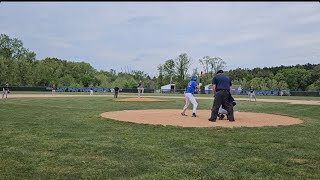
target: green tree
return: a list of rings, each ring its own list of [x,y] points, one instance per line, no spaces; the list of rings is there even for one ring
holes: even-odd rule
[[[250,87],[250,81],[246,81],[248,80],[246,78],[242,78],[244,79],[240,80],[240,83],[242,87],[242,89],[248,90]]]
[[[264,83],[264,79],[258,77],[254,77],[256,78],[251,79],[250,83],[250,87],[251,85],[254,89],[259,90],[265,90],[263,89],[265,84]]]
[[[16,85],[23,85],[21,86],[31,85],[33,84],[33,80],[32,65],[26,58],[21,58],[17,60],[17,67],[16,74],[17,80]]]
[[[215,58],[210,58],[209,61],[210,67],[211,65],[211,72],[213,77],[213,74],[217,74],[215,73],[219,70],[223,70],[225,67],[226,63],[222,58],[218,57],[213,57]]]
[[[157,69],[159,73],[157,80],[157,84],[159,88],[164,85],[163,78],[164,80],[163,75],[163,65],[158,65]]]
[[[249,78],[249,75],[248,70],[242,69],[240,68],[239,68],[232,70],[228,71],[228,75],[231,79],[240,81],[244,79],[251,79],[253,78]]]
[[[205,79],[213,77],[214,73],[215,75],[217,71],[221,69],[223,70],[225,67],[226,63],[222,58],[218,57],[215,57],[205,56],[201,59],[199,59],[199,61],[201,64],[204,70],[204,72],[206,75]]]
[[[165,76],[169,76],[170,77],[174,75],[175,75],[175,63],[173,59],[170,59],[166,61],[165,62],[163,66],[163,73]]]
[[[22,41],[16,38],[11,39],[8,35],[4,34],[0,34],[0,56],[7,58],[18,59],[23,57],[27,60],[31,61],[35,60],[36,55],[35,53],[30,51],[24,47]]]
[[[175,64],[177,75],[177,81],[176,85],[179,89],[180,88],[182,87],[182,83],[185,78],[187,74],[187,72],[190,66],[191,60],[186,53],[183,53],[179,55],[177,59],[176,57]]]
[[[273,79],[267,79],[267,86],[269,90],[276,90],[278,85],[278,84],[277,80]]]
[[[280,71],[284,76],[288,85],[291,90],[306,90],[308,86],[309,84],[310,86],[311,75],[310,71],[300,68],[292,68],[290,69],[285,69]]]
[[[279,83],[278,81],[277,88],[279,90],[287,90],[288,88],[288,84],[284,81],[280,81]]]
[[[62,76],[64,77],[59,78],[58,82],[58,86],[66,87],[70,86],[73,87],[78,86],[80,85],[76,85],[76,82],[74,78],[70,75],[65,75],[67,76]]]
[[[136,79],[137,81],[141,80],[144,80],[145,79],[147,75],[142,71],[137,70],[133,70],[131,73],[131,74],[135,80]]]

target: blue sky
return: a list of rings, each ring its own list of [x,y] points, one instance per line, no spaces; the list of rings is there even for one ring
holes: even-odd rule
[[[118,72],[125,69],[140,70],[152,76],[158,74],[157,66],[169,59],[173,59],[182,53],[187,53],[192,60],[190,71],[194,68],[202,69],[198,60],[205,56],[220,57],[227,62],[225,70],[239,68],[269,67],[284,65],[292,65],[309,63],[316,64],[320,63],[320,2],[313,2],[1,2],[0,7],[0,33],[4,33],[12,37],[23,40],[24,46],[37,53],[37,59],[52,57],[73,61],[84,61],[89,63],[98,70],[107,70],[114,69]]]

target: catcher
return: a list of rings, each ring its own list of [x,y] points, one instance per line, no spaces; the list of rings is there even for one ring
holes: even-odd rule
[[[221,105],[218,112],[218,116],[219,120],[223,120],[226,114],[227,118],[228,119],[229,119],[227,114],[228,114],[227,110],[226,110],[221,106],[223,105]],[[236,106],[236,102],[234,98],[233,98],[231,94],[230,93],[230,98],[229,96],[230,102],[233,106],[233,107]]]

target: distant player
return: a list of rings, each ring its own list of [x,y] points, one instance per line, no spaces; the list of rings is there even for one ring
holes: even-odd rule
[[[52,96],[56,93],[56,89],[55,86],[53,86],[52,91]]]
[[[253,87],[251,85],[250,90],[250,102],[253,96],[256,102],[256,100],[255,91]]]
[[[140,99],[140,95],[143,94],[144,90],[142,83],[142,81],[140,80],[137,87],[138,92],[138,96]]]
[[[90,95],[93,95],[93,88],[91,88],[90,91]]]
[[[119,89],[120,88],[116,87],[114,89],[114,98],[117,98],[118,96]]]
[[[228,114],[227,110],[226,110],[221,106],[223,105],[221,105],[218,112],[218,116],[219,120],[222,120],[225,116],[226,114],[227,118],[228,119],[229,119],[227,114]],[[230,93],[230,102],[232,103],[233,107],[236,105],[236,101],[235,100],[231,95]]]
[[[10,94],[8,84],[7,82],[5,85],[5,87],[3,87],[3,90],[2,99],[4,98],[4,95],[6,99],[9,92]]]
[[[190,101],[193,105],[193,110],[192,117],[197,117],[196,112],[198,104],[193,94],[194,94],[195,90],[199,90],[202,84],[200,82],[199,86],[196,81],[197,81],[197,76],[195,75],[193,75],[190,82],[188,83],[185,94],[185,104],[183,108],[183,110],[181,114],[183,116],[188,116],[185,113],[190,103],[189,103]]]

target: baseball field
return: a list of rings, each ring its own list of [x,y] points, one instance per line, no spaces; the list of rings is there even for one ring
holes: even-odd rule
[[[236,123],[218,119],[216,123],[206,121],[212,105],[212,95],[195,95],[198,103],[199,117],[194,118],[190,117],[192,104],[187,112],[190,116],[184,117],[179,114],[184,104],[183,94],[167,95],[144,94],[142,98],[138,99],[136,94],[119,94],[119,98],[115,100],[112,94],[97,94],[90,96],[86,93],[58,93],[54,95],[47,93],[9,93],[8,99],[0,99],[0,179],[320,179],[320,97],[257,97],[257,102],[249,102],[248,96],[234,96],[238,104],[234,107]],[[260,125],[268,122],[276,122],[276,124]],[[114,115],[125,115],[126,120],[121,117]],[[289,118],[293,123],[285,123]],[[178,124],[169,124],[173,122]]]

